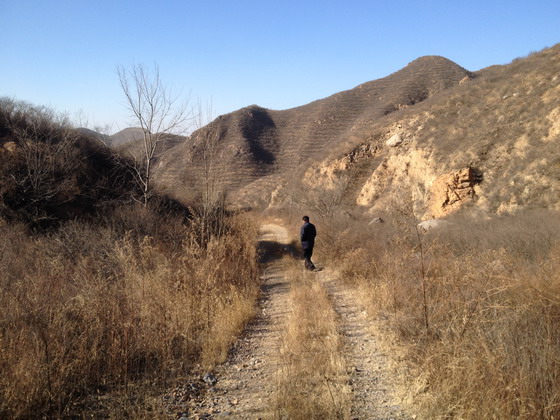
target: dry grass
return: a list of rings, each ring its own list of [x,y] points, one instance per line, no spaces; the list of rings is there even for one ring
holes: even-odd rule
[[[249,217],[227,215],[221,207],[217,223],[210,223],[172,199],[155,195],[143,206],[133,203],[142,197],[133,181],[131,162],[113,153],[48,109],[0,97],[0,276],[0,370],[0,417],[78,416],[87,414],[117,417],[156,417],[156,394],[195,367],[208,368],[223,360],[230,345],[252,314],[259,286],[256,227]]]
[[[342,344],[337,325],[337,317],[325,290],[312,273],[301,272],[301,267],[293,265],[289,273],[292,279],[291,297],[293,304],[293,310],[288,319],[288,324],[281,347],[279,379],[276,412],[277,418],[306,419],[333,419],[348,418],[350,406],[350,391],[347,384],[345,360],[342,355]]]
[[[153,403],[148,394],[156,392],[192,370],[196,363],[209,367],[223,360],[232,341],[252,315],[259,282],[255,242],[258,233],[248,217],[239,216],[229,220],[226,234],[201,249],[189,227],[152,213],[164,225],[151,232],[157,236],[140,235],[133,230],[121,235],[124,216],[111,227],[92,226],[78,222],[67,223],[51,235],[28,237],[23,227],[5,225],[0,227],[0,304],[4,309],[0,316],[0,415],[17,418],[43,414],[65,416],[102,410],[113,416],[127,400],[127,411],[137,417],[153,417]],[[128,216],[143,214],[144,220],[150,217],[142,207]],[[144,383],[149,389],[140,389]]]
[[[372,310],[389,316],[414,368],[410,381],[423,381],[422,392],[413,396],[416,410],[425,418],[558,418],[560,411],[560,262],[559,256],[560,236],[554,227],[558,225],[558,215],[551,212],[546,214],[532,213],[482,222],[464,219],[450,231],[420,236],[425,256],[419,253],[419,240],[405,232],[388,227],[369,232],[376,245],[372,248],[364,241],[340,257],[342,276],[366,294]],[[379,244],[384,244],[384,251],[379,253]],[[425,301],[422,287],[423,281],[425,286]]]

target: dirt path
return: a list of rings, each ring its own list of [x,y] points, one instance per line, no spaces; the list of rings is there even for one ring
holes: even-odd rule
[[[277,357],[279,353],[280,337],[288,313],[290,309],[288,295],[290,287],[286,281],[281,256],[287,252],[288,236],[285,228],[274,224],[261,226],[260,244],[264,250],[264,262],[266,266],[263,277],[262,295],[257,316],[247,329],[234,348],[228,361],[216,369],[215,376],[218,381],[214,387],[210,388],[205,398],[190,418],[229,418],[246,419],[269,418],[273,417],[274,401],[276,387]]]
[[[396,387],[395,373],[391,368],[390,358],[382,349],[376,337],[380,332],[373,329],[372,321],[360,306],[354,291],[336,281],[332,273],[327,270],[321,273],[320,279],[329,294],[335,310],[340,315],[340,327],[345,345],[345,358],[348,366],[352,396],[351,419],[405,419],[410,418],[394,400],[392,389]]]
[[[284,227],[274,224],[262,225],[260,242],[264,252],[263,263],[266,264],[263,277],[262,295],[257,315],[234,347],[227,362],[217,367],[214,373],[218,383],[209,387],[203,398],[191,412],[189,418],[196,419],[230,418],[237,419],[269,419],[274,417],[275,399],[278,388],[279,356],[282,337],[291,308],[289,282],[286,278],[282,256],[290,252],[288,234]],[[339,316],[340,328],[344,343],[344,356],[349,374],[352,391],[351,419],[408,419],[399,405],[393,402],[391,390],[396,386],[388,355],[383,353],[375,337],[380,332],[372,330],[372,321],[360,307],[355,292],[338,282],[330,269],[313,274],[327,291],[333,306]]]

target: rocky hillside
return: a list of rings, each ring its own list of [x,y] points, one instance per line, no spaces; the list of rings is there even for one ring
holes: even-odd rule
[[[442,57],[423,57],[411,63],[405,68],[383,79],[365,83],[351,90],[342,92],[297,108],[277,112],[253,105],[219,117],[208,126],[194,133],[189,140],[173,148],[162,156],[159,172],[160,179],[165,185],[186,186],[196,173],[209,142],[218,150],[216,160],[220,162],[219,169],[224,172],[231,192],[238,198],[253,202],[265,197],[272,187],[290,177],[301,175],[306,168],[329,155],[329,151],[340,149],[341,144],[352,138],[355,127],[370,124],[389,114],[422,101],[472,77],[471,73]]]
[[[382,213],[393,205],[395,198],[412,200],[418,214],[426,219],[442,217],[465,206],[479,212],[505,214],[529,207],[560,208],[560,150],[557,145],[560,140],[560,44],[552,48],[505,66],[497,66],[480,71],[473,80],[455,87],[422,103],[360,129],[361,141],[343,153],[334,153],[308,170],[306,178],[313,184],[329,185],[344,173],[355,181],[352,197],[355,203],[375,213]]]
[[[222,116],[163,154],[159,163],[158,174],[160,181],[180,195],[193,188],[192,177],[204,173],[202,163],[212,159],[214,171],[220,172],[228,187],[231,199],[248,205],[267,204],[300,183],[314,189],[335,188],[343,178],[347,200],[375,214],[382,214],[398,200],[411,202],[422,218],[442,217],[464,206],[484,212],[512,212],[521,207],[559,207],[560,185],[560,151],[557,145],[560,133],[560,45],[551,48],[504,66],[496,66],[473,73],[442,57],[422,57],[392,75],[299,107],[283,111],[275,111],[253,106]]]

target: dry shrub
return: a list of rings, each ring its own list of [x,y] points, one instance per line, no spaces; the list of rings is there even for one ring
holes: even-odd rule
[[[302,275],[299,267],[292,266],[290,274],[292,281],[291,297],[293,304],[293,310],[289,317],[287,329],[283,339],[280,351],[280,366],[276,413],[277,418],[310,419],[348,418],[350,405],[350,392],[347,385],[346,368],[342,352],[342,340],[337,328],[336,314],[325,290],[312,274],[306,273]]]
[[[557,418],[560,414],[560,281],[559,236],[556,226],[557,214],[548,213],[540,218],[536,212],[478,222],[469,219],[469,224],[461,228],[457,219],[449,232],[430,232],[417,238],[423,244],[423,254],[419,253],[419,244],[405,233],[386,243],[385,252],[375,254],[365,245],[359,249],[346,253],[340,265],[342,275],[362,290],[374,311],[389,315],[394,327],[408,351],[409,359],[415,367],[413,374],[424,382],[424,392],[413,397],[425,418],[446,417],[471,418]],[[425,286],[425,300],[422,287],[423,282]]]
[[[115,201],[128,201],[139,192],[130,171],[128,160],[115,154],[98,141],[75,129],[70,125],[67,117],[58,115],[50,109],[0,97],[0,145],[12,144],[10,150],[0,146],[0,216],[8,222],[26,224],[33,229],[42,230],[55,228],[65,221],[86,216],[94,217],[100,209],[113,206]]]
[[[162,228],[163,233],[157,237],[139,235],[131,230],[123,236],[115,227],[93,226],[80,222],[70,222],[48,236],[27,237],[24,227],[4,225],[0,227],[0,305],[5,309],[0,316],[0,415],[10,417],[24,417],[42,414],[70,416],[97,410],[97,398],[87,396],[121,390],[128,391],[149,379],[151,392],[186,374],[199,362],[207,366],[222,360],[232,340],[251,316],[259,285],[256,249],[256,229],[248,217],[236,216],[228,220],[228,233],[205,249],[199,248],[187,226],[175,231],[173,239],[182,238],[178,244],[166,242],[169,232]],[[153,213],[144,216],[144,220],[159,216]],[[135,412],[142,412],[140,407],[128,407]],[[181,223],[171,223],[177,229]],[[162,223],[170,223],[164,216]]]

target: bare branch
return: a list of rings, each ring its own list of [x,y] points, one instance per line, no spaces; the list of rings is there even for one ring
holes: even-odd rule
[[[147,69],[144,65],[134,63],[127,69],[119,65],[116,70],[122,91],[126,99],[126,104],[134,125],[138,124],[143,132],[143,154],[144,166],[140,172],[137,167],[134,172],[144,192],[144,201],[146,205],[151,192],[152,164],[159,144],[163,142],[171,135],[184,135],[195,120],[195,115],[193,107],[189,105],[189,101],[179,102],[179,95],[175,96],[170,91],[163,83],[160,77],[159,67],[155,64],[153,69]]]

